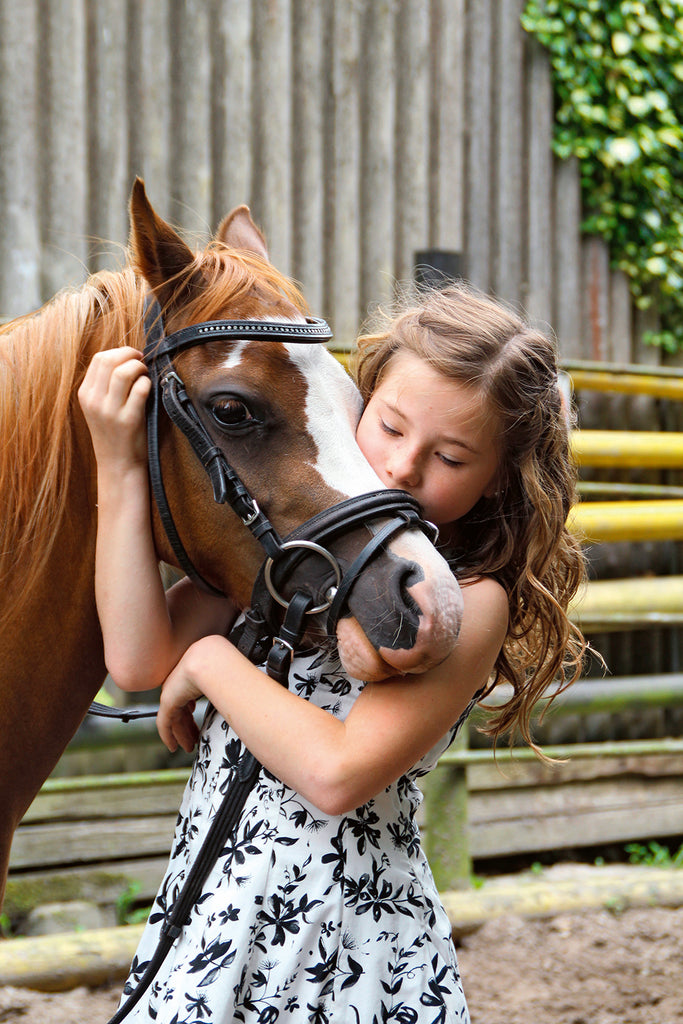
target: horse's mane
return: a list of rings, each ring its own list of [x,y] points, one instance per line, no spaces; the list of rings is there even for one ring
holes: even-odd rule
[[[81,288],[63,290],[38,311],[0,326],[0,493],[3,502],[0,517],[0,628],[19,613],[41,580],[66,513],[75,447],[74,418],[82,416],[75,396],[94,352],[124,345],[142,348],[142,303],[148,286],[129,263],[121,271],[103,271],[91,276]],[[193,298],[183,309],[183,320],[188,324],[218,317],[250,292],[258,281],[259,295],[272,298],[285,297],[303,311],[306,305],[296,286],[265,261],[245,253],[232,251],[219,243],[214,243],[198,254],[188,270],[188,278],[199,271],[208,287],[192,291]]]

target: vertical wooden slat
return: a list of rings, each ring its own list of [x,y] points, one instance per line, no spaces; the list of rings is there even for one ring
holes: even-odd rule
[[[632,302],[628,280],[623,273],[611,270],[609,283],[610,293],[609,346],[611,360],[618,363],[629,363],[633,361],[633,355],[631,342],[633,329]]]
[[[476,5],[470,1],[467,10],[467,32],[468,46],[467,79],[468,83],[467,104],[468,143],[466,197],[466,258],[467,276],[479,288],[488,290],[491,284],[491,234],[493,230],[491,219],[491,134],[492,115],[491,92],[492,58],[492,33],[491,29],[494,5],[491,0],[481,0]]]
[[[360,204],[360,107],[359,84],[360,33],[359,12],[356,4],[335,4],[331,12],[331,58],[333,118],[333,137],[329,161],[327,165],[332,249],[328,257],[329,311],[335,333],[336,343],[343,348],[352,345],[358,326],[360,301],[359,272],[360,234],[359,208]]]
[[[585,346],[582,328],[583,286],[581,271],[582,255],[580,241],[581,201],[578,165],[574,160],[561,161],[555,160],[554,207],[555,219],[554,260],[555,274],[553,290],[554,298],[554,311],[553,323],[559,338],[561,355],[567,359],[588,358],[588,350]]]
[[[528,172],[526,185],[528,218],[527,239],[527,291],[525,302],[530,315],[537,319],[552,323],[553,314],[552,297],[553,273],[553,158],[552,153],[553,119],[553,91],[550,70],[546,52],[537,41],[530,38],[526,42],[528,57],[527,102],[528,134]]]
[[[430,225],[428,246],[463,253],[465,241],[464,211],[466,203],[465,172],[466,130],[466,0],[433,0],[431,34],[434,57],[431,80],[432,108],[432,149],[430,157]]]
[[[428,196],[430,139],[429,100],[430,41],[428,9],[422,0],[403,0],[397,10],[397,111],[396,200],[396,273],[399,279],[407,279],[411,275],[416,250],[424,249],[428,242],[429,220]]]
[[[212,227],[211,190],[211,152],[210,117],[211,85],[209,40],[212,29],[209,8],[205,0],[170,0],[170,17],[171,63],[170,69],[171,91],[171,148],[168,156],[172,170],[169,179],[171,217],[177,220],[192,241],[198,237],[206,237]]]
[[[523,202],[523,155],[522,148],[523,132],[522,99],[524,95],[522,69],[522,38],[519,22],[521,7],[520,0],[499,0],[497,7],[497,25],[495,54],[496,152],[496,175],[494,197],[494,288],[498,296],[510,302],[518,302],[520,298],[523,266]]]
[[[39,191],[42,197],[42,240],[41,289],[45,300],[66,284],[78,284],[83,280],[87,255],[87,207],[88,181],[86,116],[87,112],[86,81],[86,36],[84,0],[62,0],[58,2],[41,4],[38,24],[40,36],[39,87],[41,98]]]
[[[212,169],[213,183],[212,218],[214,228],[232,208],[243,203],[251,204],[252,188],[252,78],[253,70],[252,47],[252,4],[241,0],[214,0],[211,29],[213,62],[212,89]]]
[[[89,265],[91,269],[120,266],[122,262],[120,247],[127,235],[126,201],[129,188],[127,154],[126,56],[127,0],[102,0],[87,7],[87,48],[89,163],[89,194],[88,227],[92,249]]]
[[[255,57],[254,96],[254,126],[253,207],[266,234],[273,262],[286,273],[291,273],[292,260],[291,203],[292,189],[291,168],[297,147],[292,145],[291,82],[291,17],[290,0],[268,0],[253,5],[254,26],[253,41]]]
[[[361,257],[359,322],[372,304],[386,302],[392,296],[394,276],[395,204],[396,77],[395,72],[395,17],[396,3],[392,0],[379,0],[366,8],[362,34],[363,46],[361,60],[363,89],[362,160],[360,191],[361,197]]]
[[[128,188],[132,187],[134,177],[141,176],[144,180],[149,196],[157,208],[169,216],[169,165],[173,165],[174,157],[170,135],[170,67],[171,63],[168,0],[142,4],[135,0],[128,0]]]
[[[327,69],[324,62],[324,21],[322,0],[293,0],[292,40],[293,44],[292,201],[292,273],[303,285],[305,294],[312,311],[322,311],[324,298],[324,193],[322,185],[324,178],[324,120]]]
[[[3,153],[0,162],[0,300],[0,318],[10,318],[35,308],[40,304],[39,213],[37,170],[38,152],[38,113],[36,83],[36,4],[31,0],[18,5],[12,0],[3,0],[0,4],[0,145]]]
[[[584,316],[584,331],[589,345],[588,352],[589,359],[609,361],[610,355],[608,348],[609,334],[608,325],[609,309],[610,273],[607,249],[600,239],[587,235],[582,243],[584,276],[583,289],[585,297]]]

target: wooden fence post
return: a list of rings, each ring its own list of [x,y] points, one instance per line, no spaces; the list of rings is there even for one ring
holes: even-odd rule
[[[468,887],[471,870],[468,834],[468,804],[467,767],[464,759],[458,763],[440,763],[421,783],[425,801],[425,847],[437,887],[441,891]],[[466,751],[468,744],[468,728],[463,728],[451,747],[451,752]]]

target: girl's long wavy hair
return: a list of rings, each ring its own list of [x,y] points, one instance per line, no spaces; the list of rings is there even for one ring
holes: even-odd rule
[[[576,468],[570,455],[570,416],[559,387],[555,341],[502,304],[464,284],[458,283],[425,293],[390,316],[379,311],[379,323],[358,341],[356,376],[364,402],[368,401],[393,355],[407,350],[424,360],[447,379],[480,389],[500,427],[498,492],[494,498],[482,498],[458,523],[458,549],[452,553],[454,570],[463,581],[482,575],[494,576],[506,590],[509,601],[509,626],[487,692],[504,680],[512,685],[512,697],[501,707],[492,710],[484,731],[496,740],[509,731],[511,743],[516,730],[534,748],[530,725],[532,708],[554,680],[559,693],[580,675],[588,644],[567,615],[568,604],[585,579],[585,562],[579,542],[567,529],[565,521],[575,499]]]

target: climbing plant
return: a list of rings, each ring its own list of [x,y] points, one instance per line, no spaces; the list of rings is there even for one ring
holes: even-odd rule
[[[575,157],[579,160],[585,214],[584,230],[606,238],[613,265],[626,273],[637,306],[644,309],[654,304],[662,327],[645,338],[671,352],[683,350],[683,0],[528,0],[522,15],[522,27],[549,50],[556,100],[554,151],[561,158]]]

